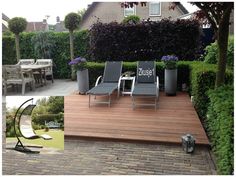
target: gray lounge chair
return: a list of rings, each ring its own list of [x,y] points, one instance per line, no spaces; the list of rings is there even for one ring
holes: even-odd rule
[[[118,62],[108,61],[110,62],[106,62],[104,71],[103,78],[100,75],[97,79],[95,86],[90,90],[86,93],[89,95],[89,108],[91,103],[90,99],[91,100],[90,96],[93,95],[94,95],[96,99],[96,96],[108,96],[108,101],[96,101],[96,103],[107,104],[108,104],[110,108],[111,102],[111,94],[119,87],[121,74],[122,70],[122,62]],[[98,83],[101,78],[102,80],[100,84],[98,84]],[[118,89],[117,97],[119,97],[119,91]]]
[[[42,148],[42,146],[25,146],[20,139],[19,133],[23,138],[28,139],[35,139],[42,138],[45,140],[49,140],[53,138],[45,134],[41,135],[37,135],[33,129],[32,126],[31,118],[31,114],[36,105],[32,104],[28,104],[28,105],[26,104],[34,99],[32,98],[23,103],[18,109],[16,112],[14,119],[14,130],[16,137],[18,141],[14,149],[21,152],[32,153],[39,153],[39,151],[35,151],[30,149],[31,148]]]
[[[154,61],[139,61],[137,64],[137,75],[135,79],[135,82],[132,83],[135,84],[131,87],[133,88],[131,96],[132,96],[133,109],[135,109],[136,104],[137,105],[154,106],[156,110],[157,105],[157,101],[159,97],[159,80],[158,75],[156,78],[156,66]],[[154,98],[155,103],[154,104],[148,103],[143,104],[139,103],[135,103],[135,99],[138,98]]]

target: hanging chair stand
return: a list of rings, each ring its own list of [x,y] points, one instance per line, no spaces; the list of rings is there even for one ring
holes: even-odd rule
[[[20,139],[19,134],[26,139],[35,139],[42,138],[46,140],[48,140],[53,139],[48,135],[37,135],[33,129],[32,127],[31,120],[31,115],[33,110],[36,105],[32,104],[29,105],[24,108],[23,107],[25,104],[31,101],[33,102],[33,98],[31,98],[23,103],[17,110],[14,119],[14,129],[15,135],[18,141],[17,142],[14,148],[15,150],[26,153],[39,153],[41,152],[37,150],[33,150],[30,148],[43,148],[43,146],[29,145],[25,146]],[[20,111],[21,110],[22,110],[20,114],[18,120],[18,124],[17,121],[17,116]],[[17,132],[17,127],[19,131],[19,133],[17,133]],[[21,118],[24,117],[25,115],[25,118]],[[24,127],[26,128],[23,128]]]

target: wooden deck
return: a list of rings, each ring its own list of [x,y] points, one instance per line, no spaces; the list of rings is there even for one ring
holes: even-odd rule
[[[134,110],[132,109],[131,98],[130,96],[121,96],[119,100],[116,100],[114,96],[112,104],[110,108],[107,105],[93,104],[89,109],[88,104],[88,96],[82,95],[71,95],[65,97],[65,136],[70,137],[83,137],[104,138],[115,139],[134,140],[158,142],[173,143],[181,143],[181,136],[187,133],[192,134],[196,139],[197,144],[206,145],[210,144],[204,130],[187,93],[179,92],[177,96],[171,97],[165,96],[164,92],[161,92],[157,110],[152,107],[141,107]]]

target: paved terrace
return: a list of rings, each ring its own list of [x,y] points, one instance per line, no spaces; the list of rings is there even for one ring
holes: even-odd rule
[[[187,93],[183,92],[179,92],[176,97],[168,97],[161,91],[157,111],[153,108],[137,108],[136,110],[132,110],[132,105],[130,96],[123,96],[117,101],[114,94],[113,102],[110,108],[106,105],[92,105],[89,109],[88,104],[88,96],[84,95],[72,95],[65,97],[65,136],[70,137],[90,137],[114,139],[136,140],[148,142],[155,142],[174,143],[181,144],[181,136],[187,133],[191,133],[196,139],[196,144],[209,145],[208,139],[196,112]]]
[[[77,82],[75,81],[71,81],[70,79],[58,80],[60,79],[55,79],[53,84],[50,79],[48,82],[47,80],[47,85],[42,86],[38,87],[33,91],[30,91],[29,87],[26,87],[26,91],[24,96],[63,96],[68,95],[74,93],[77,89]],[[10,89],[9,87],[7,94],[7,96],[21,96],[21,89],[20,87],[18,91]]]
[[[66,140],[64,154],[63,152],[54,154],[25,154],[12,150],[7,150],[3,149],[3,156],[2,165],[3,175],[84,175],[114,175],[127,174],[131,175],[134,174],[138,175],[161,174],[169,175],[173,174],[192,175],[203,175],[216,174],[209,149],[205,147],[198,147],[194,154],[186,154],[180,145],[171,145],[132,143],[105,141],[73,140]]]

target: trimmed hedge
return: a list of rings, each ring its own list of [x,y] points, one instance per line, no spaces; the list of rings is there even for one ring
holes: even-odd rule
[[[33,122],[35,125],[39,125],[43,126],[45,125],[45,121],[47,122],[51,121],[55,121],[61,123],[62,123],[64,119],[64,114],[62,113],[58,113],[60,114],[44,114],[38,115],[33,118]]]
[[[87,65],[89,72],[89,83],[91,89],[94,85],[98,76],[103,75],[105,63],[88,62]],[[180,61],[179,63],[178,61],[178,89],[180,90],[182,86],[183,83],[186,83],[188,86],[189,84],[189,74],[190,70],[189,66],[191,62],[184,61]],[[163,62],[156,62],[156,75],[159,76],[160,89],[164,90],[164,66]],[[123,67],[122,71],[123,73],[126,71],[131,71],[135,72],[135,76],[136,74],[137,66],[137,62],[123,62]]]
[[[114,22],[108,24],[99,22],[93,25],[90,31],[90,50],[91,58],[95,61],[105,61],[109,60],[126,61],[151,60],[160,60],[163,55],[174,54],[181,60],[187,59],[188,60],[192,60],[197,59],[200,45],[200,33],[201,35],[200,27],[198,21],[194,20],[183,20],[171,21],[166,19],[158,22],[143,22],[136,24],[121,24]]]
[[[219,174],[226,175],[232,174],[234,170],[234,116],[233,118],[234,112],[234,103],[233,99],[234,93],[233,85],[222,86],[214,90],[209,90],[208,94],[210,101],[208,108],[206,121],[207,125],[208,134],[212,143],[214,154],[215,152],[217,163],[217,169]]]
[[[193,101],[196,109],[199,115],[204,120],[206,116],[207,106],[209,102],[209,99],[207,95],[207,91],[214,88],[215,87],[216,69],[216,65],[212,64],[207,64],[203,62],[191,62],[190,67],[190,78],[191,82],[190,85],[190,89],[191,95],[195,96],[194,97]],[[233,73],[231,70],[227,70],[226,73],[226,84],[232,84],[233,82]]]
[[[70,60],[69,34],[68,32],[62,32],[58,33],[54,32],[49,32],[51,37],[51,40],[53,40],[55,44],[55,46],[52,51],[52,55],[51,55],[54,62],[54,77],[63,79],[64,78],[70,78],[71,73],[71,69],[68,63]],[[2,63],[5,64],[16,64],[16,60],[15,43],[14,36],[7,36],[3,35],[2,40],[2,56],[3,60]],[[74,32],[74,46],[75,56],[81,56],[87,58],[88,58],[88,51],[87,53],[89,42],[89,35],[88,31],[84,30],[85,31]],[[32,37],[36,35],[36,33],[23,33],[21,34],[20,35],[20,42],[21,58],[33,58],[37,59],[36,55],[34,51],[34,45],[31,40]]]

